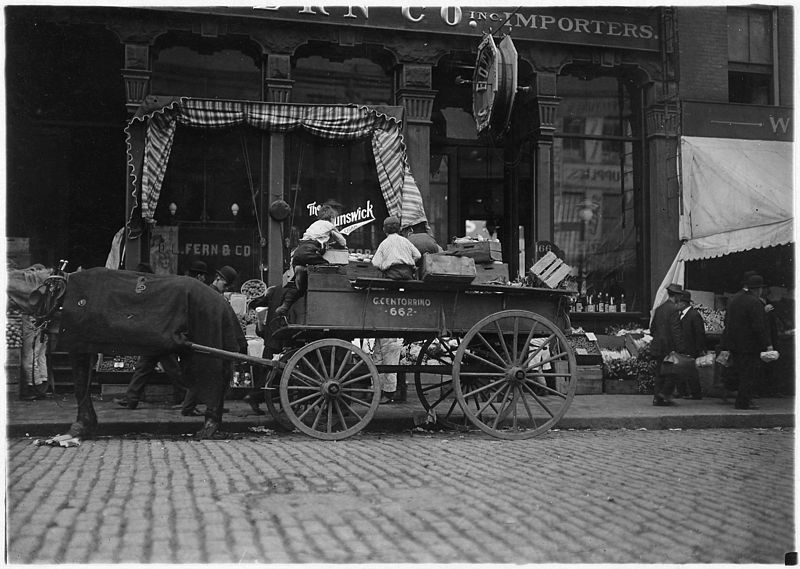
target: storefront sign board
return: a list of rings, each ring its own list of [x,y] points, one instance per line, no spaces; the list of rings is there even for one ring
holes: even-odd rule
[[[246,17],[333,25],[474,36],[478,39],[485,34],[499,32],[512,35],[516,41],[523,40],[599,46],[652,51],[659,50],[658,25],[658,11],[651,8],[607,7],[538,7],[534,6],[512,7],[433,7],[411,6],[402,7],[342,6],[293,6],[258,5],[252,8],[211,8],[200,10],[194,8],[185,10],[229,16],[238,15]],[[171,11],[181,10],[173,7]]]
[[[759,140],[793,141],[793,109],[786,107],[697,102],[688,101],[683,103],[682,135],[716,138],[731,138]]]

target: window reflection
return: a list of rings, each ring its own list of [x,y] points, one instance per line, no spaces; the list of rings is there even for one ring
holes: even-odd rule
[[[564,251],[567,263],[572,266],[576,285],[582,294],[613,296],[618,304],[620,295],[625,294],[630,311],[641,307],[630,307],[642,283],[637,282],[637,247],[635,237],[635,153],[638,147],[629,89],[622,80],[615,77],[599,77],[588,80],[569,76],[561,76],[558,86],[561,119],[553,146],[554,182],[554,235],[556,245]]]

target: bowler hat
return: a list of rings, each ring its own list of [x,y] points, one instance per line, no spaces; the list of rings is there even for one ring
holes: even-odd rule
[[[678,295],[682,295],[684,291],[682,285],[674,283],[672,283],[666,287],[667,292],[670,294]]]
[[[217,270],[215,273],[224,279],[228,285],[230,285],[235,282],[239,275],[237,271],[232,267],[226,265]]]
[[[748,276],[745,284],[748,289],[758,288],[762,288],[765,286],[764,282],[763,277],[757,274],[753,274]]]
[[[687,302],[691,302],[691,292],[687,290],[684,290],[681,295],[683,300],[684,300]]]
[[[202,261],[193,261],[190,266],[189,273],[196,274],[205,274],[209,271],[206,263]]]

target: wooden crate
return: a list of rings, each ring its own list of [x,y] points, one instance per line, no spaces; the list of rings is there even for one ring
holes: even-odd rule
[[[548,252],[532,266],[530,270],[531,274],[538,278],[549,288],[554,288],[560,284],[571,272],[571,267],[567,265],[552,252]]]
[[[576,395],[603,394],[603,386],[602,365],[579,365],[577,368],[577,380]]]
[[[476,271],[474,259],[467,257],[460,257],[443,254],[425,254],[423,257],[423,263],[419,270],[420,280],[426,281],[471,283],[476,278]]]
[[[496,263],[476,263],[475,267],[476,271],[476,276],[471,284],[507,284],[509,279],[509,268],[507,263],[494,262]]]
[[[448,245],[447,252],[455,256],[466,257],[472,258],[477,263],[489,263],[495,261],[502,261],[502,249],[499,240],[486,240],[484,241],[474,241],[453,243]]]
[[[349,261],[347,268],[347,275],[349,279],[364,278],[382,278],[383,276],[382,272],[369,261]]]

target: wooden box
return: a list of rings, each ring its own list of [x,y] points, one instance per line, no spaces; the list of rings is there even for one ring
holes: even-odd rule
[[[548,252],[531,267],[530,271],[532,275],[540,279],[548,288],[555,288],[571,273],[571,267],[567,265],[552,252]]]
[[[507,263],[494,262],[481,264],[476,263],[475,267],[476,271],[476,277],[471,284],[507,284],[509,280],[509,268]]]
[[[487,240],[483,241],[479,241],[461,242],[449,244],[447,248],[448,253],[456,256],[473,258],[476,263],[489,263],[495,261],[502,261],[502,254],[501,243],[497,240]]]
[[[369,261],[349,261],[347,268],[347,274],[349,279],[364,278],[379,278],[383,277],[382,272]]]
[[[471,283],[476,278],[476,271],[474,259],[467,257],[461,257],[444,254],[424,254],[422,265],[419,270],[420,280],[426,281]]]
[[[603,388],[602,365],[587,365],[583,366],[579,365],[577,368],[577,380],[576,395],[602,394]]]

